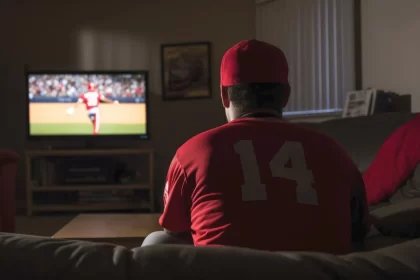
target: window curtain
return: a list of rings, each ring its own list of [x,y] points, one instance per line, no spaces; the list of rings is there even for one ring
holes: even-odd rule
[[[355,89],[355,50],[354,27],[354,0],[256,0],[256,23],[257,39],[276,45],[283,50],[288,60],[290,71],[289,79],[292,89],[291,97],[285,111],[285,115],[304,115],[337,113],[342,111],[345,98],[347,92]]]

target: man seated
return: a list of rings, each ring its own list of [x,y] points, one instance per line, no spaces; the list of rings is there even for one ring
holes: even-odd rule
[[[362,245],[367,229],[368,214],[365,201],[365,193],[362,176],[352,161],[335,141],[324,135],[282,120],[282,110],[289,100],[288,64],[282,51],[275,46],[256,40],[247,40],[237,44],[227,51],[221,62],[221,99],[226,112],[228,123],[195,136],[178,149],[170,165],[164,193],[164,210],[159,222],[166,231],[153,233],[145,239],[143,246],[170,243],[193,244],[197,246],[214,245],[235,246],[274,251],[291,250],[320,251],[334,253],[346,253],[352,250],[352,240],[355,244]]]

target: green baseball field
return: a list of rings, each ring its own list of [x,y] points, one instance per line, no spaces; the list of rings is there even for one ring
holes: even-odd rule
[[[65,103],[30,103],[30,134],[34,136],[51,135],[92,135],[93,127],[86,110],[84,106],[79,106],[72,115],[67,115],[66,110],[73,104]],[[100,107],[101,114],[99,135],[146,134],[146,109],[145,104],[137,103],[121,104],[101,104]]]
[[[52,124],[31,124],[30,129],[31,135],[88,135],[92,134],[92,125],[88,124],[81,124],[75,123],[71,124]],[[146,132],[146,128],[145,124],[101,124],[100,129],[100,134],[108,135],[117,134],[143,134]]]

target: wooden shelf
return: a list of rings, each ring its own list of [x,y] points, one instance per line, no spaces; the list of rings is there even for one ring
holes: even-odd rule
[[[122,203],[116,202],[114,203],[81,203],[65,205],[66,204],[50,204],[52,205],[46,204],[42,205],[32,204],[32,212],[62,212],[83,211],[101,211],[124,210],[132,210],[132,209],[136,210],[147,209],[151,206],[146,202],[130,203],[126,202]]]
[[[85,185],[79,186],[81,185],[77,186],[54,186],[36,187],[32,187],[31,190],[33,192],[46,192],[55,191],[53,192],[62,191],[94,191],[117,190],[145,190],[150,189],[150,185]]]
[[[87,149],[79,150],[70,149],[54,150],[32,150],[26,151],[26,177],[27,205],[27,215],[30,216],[35,212],[70,212],[127,210],[138,210],[143,209],[154,212],[154,188],[153,183],[154,175],[153,168],[154,166],[153,149],[109,149],[91,150]],[[87,183],[84,185],[58,185],[60,181],[58,177],[60,173],[56,171],[57,163],[63,160],[67,160],[73,157],[84,157],[89,156],[96,158],[107,157],[114,158],[116,162],[121,161],[134,170],[128,169],[128,171],[140,174],[145,177],[138,177],[128,184],[115,183],[111,185],[96,185]],[[132,203],[131,197],[127,202],[113,202],[112,196],[114,192],[110,192],[110,197],[103,198],[104,202],[96,202],[96,201],[71,204],[65,204],[65,200],[59,201],[60,198],[53,204],[41,204],[42,197],[47,197],[49,193],[69,192],[93,192],[92,196],[95,197],[95,191],[119,191],[123,190],[149,190],[145,192],[128,192],[129,196],[135,196],[135,199],[139,199],[144,202],[138,203]],[[136,160],[140,160],[140,164],[129,165],[131,161],[128,157],[132,157]],[[79,200],[84,201],[81,198],[79,193]],[[143,183],[134,183],[139,181]],[[56,195],[60,197],[60,193]]]

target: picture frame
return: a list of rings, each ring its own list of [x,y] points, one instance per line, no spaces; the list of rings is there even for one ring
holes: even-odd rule
[[[373,114],[374,110],[374,106],[376,98],[376,89],[369,89],[367,90],[351,91],[347,93],[345,104],[342,115],[343,118],[365,116]]]
[[[173,100],[202,99],[212,97],[211,72],[211,42],[190,42],[188,43],[165,44],[161,45],[161,68],[162,90],[162,100]]]

